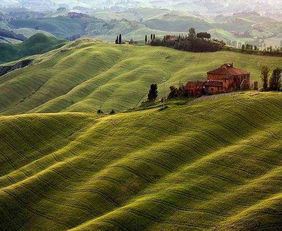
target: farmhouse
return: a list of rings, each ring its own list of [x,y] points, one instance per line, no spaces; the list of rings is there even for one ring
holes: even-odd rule
[[[185,85],[185,90],[188,95],[195,96],[199,96],[205,94],[214,94],[225,93],[234,91],[239,90],[245,90],[250,89],[250,73],[239,69],[234,67],[232,63],[227,63],[214,70],[207,72],[207,81],[190,81]]]

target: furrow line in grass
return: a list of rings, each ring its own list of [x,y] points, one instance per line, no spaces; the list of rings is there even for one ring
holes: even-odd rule
[[[25,177],[30,177],[30,175],[26,175],[24,169],[17,169],[17,172],[19,170],[23,171],[21,172],[23,173],[27,176]],[[36,164],[42,168],[43,169],[45,168],[39,164],[41,163],[37,161]],[[72,150],[69,150],[70,153],[74,156],[76,156],[76,153],[72,152]],[[50,154],[53,155],[53,153]]]
[[[11,228],[12,226],[11,230],[15,231],[22,230],[22,226],[24,225],[20,225],[17,221],[17,216],[20,214],[13,213],[15,214],[11,213],[7,213],[9,212],[5,213],[5,217],[8,217],[8,220],[13,222],[10,222],[9,224]],[[0,228],[3,227],[4,227],[9,230],[7,224],[3,218],[3,216],[1,220],[0,218]],[[7,208],[3,206],[2,209],[6,209],[7,212],[8,210],[8,208]],[[28,223],[28,218],[27,221]],[[16,226],[17,228],[14,227]]]
[[[215,177],[228,182],[234,184],[235,183],[237,185],[241,185],[241,182],[240,184],[237,180],[237,182],[233,180],[231,180],[228,178],[221,176],[213,174],[213,177]],[[131,170],[132,172],[132,169]]]
[[[281,101],[271,98],[273,99],[271,100],[267,98],[264,98],[264,101],[266,101],[270,104],[274,105],[276,107],[280,110],[282,110],[282,106]]]
[[[113,198],[99,190],[98,189],[94,190],[95,189],[85,190],[81,189],[76,191],[67,189],[67,193],[73,193],[71,194],[82,193],[93,193],[98,195],[105,200],[110,203],[116,206],[120,205],[119,204],[119,203],[114,200],[114,198]],[[66,193],[66,189],[64,188],[60,188],[42,179],[37,176],[37,179],[40,181],[44,182],[44,184],[56,191]],[[69,205],[60,203],[55,205],[61,205],[75,208],[84,210],[85,211],[86,207],[79,205]],[[33,192],[30,188],[22,183],[22,184],[18,186],[23,187],[32,192]],[[54,199],[51,199],[45,195],[41,195],[49,201],[51,202]],[[5,189],[0,189],[0,190],[5,192],[7,193],[9,192]],[[34,192],[37,196],[39,194]],[[94,211],[90,211],[93,216],[92,212]],[[88,208],[87,210],[89,212],[90,212]],[[39,199],[41,199],[39,196]],[[30,202],[25,202],[28,203]]]
[[[65,90],[68,91],[64,93],[64,95],[66,94],[76,87],[77,86],[74,86],[68,89]],[[65,69],[64,73],[67,72],[67,73],[72,71],[68,70],[70,69]],[[84,83],[82,82],[89,80],[90,76],[88,79],[84,80],[84,81],[79,83],[79,84]],[[79,63],[76,64],[80,66],[82,65],[80,61]],[[46,103],[47,103],[51,100],[53,99],[50,99],[50,100],[43,102]],[[49,80],[45,83],[43,84],[45,85],[51,80]],[[30,110],[34,110],[37,108],[35,107],[34,107]],[[88,61],[87,59],[83,62],[87,62]],[[37,107],[39,106],[41,107],[43,104],[39,105]],[[60,72],[60,75],[62,75],[62,72]],[[58,96],[56,97],[62,96],[62,94]],[[84,73],[87,74],[88,76],[88,73]],[[71,67],[74,68],[76,67]],[[102,73],[102,70],[101,71]]]
[[[251,160],[259,161],[263,163],[267,164],[271,166],[272,165],[276,166],[280,166],[280,163],[276,163],[272,161],[261,158],[256,157],[258,156],[253,157],[255,156],[250,157],[253,159]],[[228,151],[227,150],[226,154],[235,155],[241,157],[242,157],[241,155],[236,152]],[[249,159],[251,158],[247,156],[244,156],[244,159],[248,158]]]
[[[276,108],[280,110],[282,109],[282,105],[280,101],[275,99],[276,98],[272,98],[272,100],[270,100],[266,97],[265,96],[262,100],[261,98],[256,101],[260,100],[264,102],[264,101],[268,103],[267,104],[263,103],[261,104],[265,107],[263,108],[267,108],[268,105],[272,105],[276,107]],[[235,103],[239,105],[248,106],[246,107],[250,106],[249,104],[244,101],[242,100],[244,99],[239,99],[241,100],[234,100]],[[264,110],[263,114],[267,116],[268,116],[268,113],[264,112],[266,111],[270,111],[266,109],[267,110]],[[256,107],[254,110],[255,110],[258,108]]]
[[[264,198],[260,200],[255,202],[247,207],[241,209],[234,214],[228,218],[226,220],[222,221],[222,225],[227,224],[231,222],[233,223],[234,221],[237,222],[241,223],[240,220],[242,220],[249,215],[253,214],[254,215],[257,217],[258,215],[263,213],[266,211],[265,215],[267,212],[273,203],[274,203],[275,206],[275,202],[273,202],[273,198],[274,198],[280,195],[280,200],[281,198],[281,192],[278,192],[278,194],[271,195],[271,197]],[[276,212],[272,214],[272,212],[271,212],[267,215],[282,217],[282,214],[278,212],[278,215]],[[280,201],[277,201],[278,205]],[[268,210],[264,210],[266,209],[266,205]],[[260,205],[265,205],[261,207],[260,206]],[[247,218],[250,221],[248,222],[252,221],[250,220]]]
[[[51,99],[51,100],[46,102],[42,105],[39,106],[39,108],[44,107],[44,105],[46,105],[52,103],[52,101],[58,100],[63,97],[72,94],[72,92],[77,90],[77,89],[82,87],[88,83],[94,82],[94,77],[95,77],[95,81],[98,77],[99,80],[99,78],[103,80],[103,87],[111,81],[113,80],[112,77],[111,79],[112,75],[108,75],[109,77],[107,78],[101,78],[104,76],[109,72],[109,74],[111,73],[113,69],[114,69],[120,65],[120,61],[121,62],[125,61],[120,59],[122,58],[117,59],[114,64],[102,72],[98,73],[93,77],[82,82],[78,85],[73,88],[64,95],[62,95],[56,98]],[[66,110],[72,106],[76,104],[81,103],[89,98],[91,94],[92,94],[99,88],[98,86],[90,92],[85,96],[75,103],[70,106],[67,106],[64,110]],[[116,78],[122,74],[119,75],[114,77],[114,79]],[[36,108],[35,108],[31,110],[36,110]],[[63,109],[62,109],[60,110],[62,111]],[[126,71],[128,70],[123,70]],[[89,85],[91,84],[88,84]]]
[[[251,192],[255,192],[254,188],[253,187],[263,180],[266,182],[269,181],[268,176],[270,173],[270,178],[273,171],[274,173],[275,169],[272,169],[264,174],[257,177],[246,182],[245,184],[235,188],[228,188],[228,192],[227,190],[225,194],[214,195],[212,200],[207,202],[208,204],[211,203],[215,204],[217,200],[221,202],[230,200],[236,196],[239,197],[241,192],[245,192],[243,191],[247,189]],[[251,202],[247,205],[246,206],[246,202],[236,201],[238,207],[239,205],[242,209],[236,213],[240,213],[246,209],[250,209],[249,208],[254,206],[254,202],[256,204],[261,202],[261,200],[265,200],[265,198],[270,194],[263,192],[261,199],[256,199],[260,201],[259,202],[255,201]],[[235,215],[233,213],[228,219],[230,219]],[[234,207],[226,208],[229,209],[233,209],[236,207],[232,206]],[[273,193],[269,195],[273,196]],[[278,169],[280,168],[279,166]]]
[[[224,214],[216,211],[206,209],[194,208],[192,207],[190,208],[182,206],[179,206],[167,201],[160,199],[149,199],[148,203],[149,202],[151,202],[167,206],[171,207],[176,210],[181,211],[198,212],[205,213],[211,215],[213,215],[221,217],[226,217],[230,216],[228,214]]]
[[[43,193],[32,190],[31,188],[27,186],[24,183],[19,186],[24,188],[33,194],[41,200],[43,198],[49,202],[54,204],[56,205],[63,206],[71,208],[73,208],[81,210],[90,214],[93,214],[93,210],[92,210],[88,207],[81,204],[77,204],[71,203],[72,204],[63,203],[62,199],[57,199],[57,200],[47,196],[48,195],[43,194]]]
[[[58,148],[57,147],[53,147],[55,146],[48,144],[50,143],[46,143],[46,147],[47,146],[54,148]],[[17,153],[21,156],[22,156],[26,159],[28,158],[24,155],[23,155],[17,151],[15,152]],[[15,151],[16,149],[17,148],[10,143],[9,144]],[[44,156],[44,152],[43,154],[40,150],[38,151],[37,149],[37,152],[42,153],[40,154]],[[22,133],[21,137],[25,137],[26,136]],[[63,137],[65,138],[69,141],[70,140],[66,138],[68,137]],[[26,143],[31,143],[28,141],[26,141]],[[34,150],[36,149],[34,148],[36,147],[32,146]],[[56,138],[58,135],[59,134],[56,134]],[[20,132],[20,127],[18,131]],[[63,138],[61,136],[60,136],[60,138]],[[8,144],[8,142],[5,143]],[[60,139],[58,139],[60,140],[62,139]]]
[[[266,148],[265,146],[263,147],[258,145],[246,144],[244,146],[255,148],[259,150],[267,151],[270,152],[274,152],[278,154],[281,154],[281,149],[278,150],[274,149]]]
[[[179,183],[180,186],[184,184],[185,184],[186,187],[193,187],[195,188],[203,194],[209,195],[211,193],[224,193],[227,192],[223,189],[214,188],[207,186],[209,185],[204,185],[204,183],[200,184],[191,183],[190,181],[188,182],[182,181],[180,185]],[[161,191],[158,189],[153,189],[151,190],[147,190],[146,192],[142,192],[137,195],[140,197],[145,197],[149,195],[157,194]],[[168,185],[163,187],[168,189],[168,192],[172,192],[175,193],[175,190],[173,190],[169,189],[169,185],[171,187],[178,187],[178,185],[173,182],[164,181],[164,182],[159,183],[159,185],[166,185],[166,184]],[[209,199],[201,197],[202,198],[200,198],[192,194],[188,195],[190,196],[194,199],[202,201],[206,201]],[[176,194],[184,196],[186,194],[181,194],[179,190],[178,190]],[[198,173],[195,177],[199,177]]]
[[[16,201],[17,201],[21,208],[24,209],[25,209],[36,215],[40,216],[49,220],[57,224],[62,225],[67,228],[70,228],[70,226],[66,223],[60,220],[56,217],[45,214],[36,209],[31,208],[31,207],[28,202],[26,202],[14,194],[10,191],[4,190],[2,189],[0,190],[4,192],[8,195]]]
[[[238,133],[235,129],[228,125],[224,124],[221,121],[220,123],[216,122],[211,118],[213,117],[207,117],[209,116],[203,117],[199,116],[201,117],[196,116],[198,117],[196,118],[200,118],[205,121],[214,123],[215,125],[220,126],[226,129],[226,130],[230,130],[235,133],[235,134],[240,135],[240,133]],[[224,111],[230,114],[232,117],[233,113],[229,111]],[[192,118],[194,117],[195,119],[195,116],[191,115],[188,116],[191,116]],[[268,117],[272,120],[274,119],[272,117]],[[252,126],[255,127],[257,126]],[[268,132],[267,130],[266,132]]]
[[[250,118],[248,118],[241,113],[238,112],[230,109],[229,110],[225,112],[227,113],[234,114],[234,116],[236,116],[242,120],[244,121],[251,126],[255,128],[258,127],[256,126],[258,125],[253,122],[248,119]],[[257,115],[261,117],[261,114],[263,114],[271,120],[273,121],[274,119],[270,114],[265,112],[265,110],[259,110],[256,106],[256,109],[254,111]],[[247,105],[247,108],[243,108],[243,111],[245,111],[249,112],[252,107],[252,105]],[[278,114],[277,117],[278,118],[279,118]]]
[[[282,222],[280,221],[278,221],[274,223],[273,222],[269,223],[269,222],[266,224],[260,224],[259,227],[260,230],[267,231],[267,230],[270,231],[281,231]]]
[[[174,169],[171,167],[157,160],[153,160],[148,158],[140,157],[134,157],[133,160],[139,161],[143,161],[150,164],[155,164],[153,165],[158,166],[165,170],[169,172],[173,172]]]
[[[125,231],[132,231],[129,229],[124,225],[117,221],[113,219],[104,219],[104,220],[100,222],[105,223],[113,225],[114,227],[118,227],[120,230]]]
[[[207,162],[213,165],[223,167],[229,169],[235,170],[241,172],[242,172],[250,176],[254,175],[253,174],[253,173],[246,170],[242,168],[240,168],[236,166],[237,167],[233,166],[230,166],[220,163],[217,162],[212,160],[207,160]]]
[[[149,214],[144,211],[139,211],[138,209],[134,208],[124,208],[124,210],[129,212],[140,217],[148,219],[154,222],[155,223],[164,223],[176,225],[184,226],[192,228],[210,228],[210,226],[197,224],[194,224],[186,222],[180,223],[182,222],[169,220],[164,220],[163,218],[155,216]]]
[[[139,177],[148,183],[154,183],[154,180],[150,179],[151,178],[145,177],[147,176],[141,173],[138,173],[134,168],[124,165],[118,164],[120,165],[115,165],[110,167],[113,168],[117,168],[125,170]]]
[[[79,192],[87,192],[99,194],[101,197],[110,202],[115,204],[116,205],[118,204],[113,200],[115,199],[111,198],[107,195],[98,190],[82,190],[72,191],[68,190],[68,192],[76,193]],[[62,192],[65,192],[65,189],[61,189]],[[61,177],[65,177],[61,174],[60,175]],[[40,179],[39,177],[38,175],[38,179]],[[64,178],[67,180],[69,179]],[[58,174],[57,171],[56,174]],[[56,189],[58,189],[57,187]]]
[[[229,215],[227,214],[223,216],[229,219],[229,217],[230,217],[234,216],[230,214]],[[244,207],[245,205],[243,202],[241,207]],[[250,207],[248,206],[245,208],[248,209]],[[200,208],[196,208],[196,212],[198,209]]]
[[[93,193],[97,194],[103,198],[105,200],[109,202],[115,206],[119,206],[119,203],[114,200],[115,199],[110,196],[105,194],[97,189],[95,190],[91,189],[87,190],[81,189],[75,189],[77,190],[62,188],[57,185],[52,184],[49,182],[42,179],[41,177],[37,176],[37,177],[39,180],[40,181],[52,188],[54,190],[58,192],[66,192],[66,189],[68,193],[76,194],[79,193]]]
[[[22,103],[22,99],[17,102],[8,103],[8,105],[1,110],[0,113],[1,114],[5,113],[5,112],[9,111],[9,110],[14,108]],[[39,89],[49,80],[47,79],[37,88]],[[29,96],[33,95],[33,94],[32,92]],[[7,84],[6,82],[5,84]],[[4,85],[3,87],[5,87]],[[25,98],[26,100],[26,97]]]

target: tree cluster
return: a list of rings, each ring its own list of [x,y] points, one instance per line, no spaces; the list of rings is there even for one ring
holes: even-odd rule
[[[151,34],[150,36],[150,40],[151,42],[155,40],[156,39],[156,35],[155,34]],[[145,44],[148,44],[149,40],[148,35],[145,35]]]
[[[115,42],[115,44],[122,44],[122,36],[123,35],[119,34],[116,39]]]
[[[270,56],[275,56],[282,57],[282,48],[273,48],[272,46],[261,49],[259,48],[255,45],[246,44],[242,44],[241,49],[231,48],[230,49],[234,51],[240,51],[242,53],[253,54],[257,55]]]
[[[281,79],[282,69],[280,68],[275,68],[272,72],[271,77],[270,75],[271,71],[269,67],[265,65],[264,64],[261,68],[261,80],[263,84],[263,90],[266,91],[280,91],[281,89]]]
[[[179,88],[173,87],[175,86],[170,86],[170,92],[168,96],[168,99],[171,99],[181,97],[187,96],[185,90],[184,85],[180,85]]]
[[[221,50],[224,48],[225,44],[223,41],[215,40],[216,39],[211,40],[210,34],[206,32],[202,32],[197,34],[194,28],[190,28],[188,35],[183,36],[179,35],[180,36],[174,36],[170,35],[164,36],[163,40],[158,39],[154,39],[151,43],[152,46],[165,46],[180,50],[196,52],[213,52]]]

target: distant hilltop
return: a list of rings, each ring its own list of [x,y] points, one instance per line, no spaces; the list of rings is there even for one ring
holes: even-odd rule
[[[85,18],[89,17],[89,15],[81,13],[75,12],[69,12],[68,15],[68,17],[73,18]]]

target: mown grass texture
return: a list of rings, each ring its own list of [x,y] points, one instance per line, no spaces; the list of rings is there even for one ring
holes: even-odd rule
[[[8,116],[0,115],[0,230],[70,230],[74,231],[99,230],[214,230],[222,231],[239,230],[243,231],[254,230],[281,230],[282,210],[282,155],[282,120],[282,95],[278,93],[264,93],[246,92],[205,98],[183,105],[172,105],[164,111],[155,109],[126,113],[121,113],[111,116],[100,116],[90,113],[67,112],[50,114],[43,113]]]

